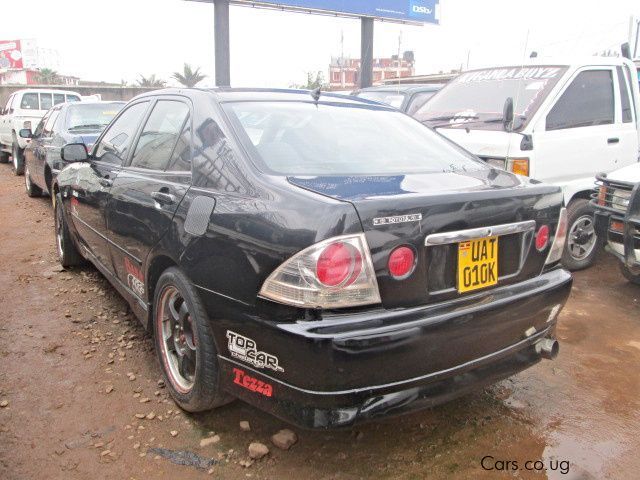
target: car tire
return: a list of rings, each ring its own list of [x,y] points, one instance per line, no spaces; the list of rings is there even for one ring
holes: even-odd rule
[[[597,235],[595,228],[595,223],[594,214],[588,200],[584,199],[576,199],[571,202],[567,208],[567,222],[568,226],[567,237],[562,257],[562,264],[571,271],[576,271],[588,268],[594,263],[601,248],[602,244],[602,240]]]
[[[625,264],[621,263],[620,265],[620,269],[622,274],[629,282],[634,284],[636,285],[640,285],[640,274],[635,274],[630,271],[630,270]]]
[[[56,247],[60,263],[65,268],[77,266],[83,264],[83,258],[78,251],[71,236],[64,211],[61,194],[56,192],[56,200],[54,216],[55,223]]]
[[[42,195],[42,189],[34,184],[31,179],[30,173],[27,167],[25,165],[25,170],[24,174],[25,180],[25,188],[26,192],[29,197],[37,197]]]
[[[10,156],[9,153],[2,151],[0,151],[0,163],[8,163],[9,161]]]
[[[168,390],[175,401],[182,409],[191,412],[198,412],[212,409],[224,405],[234,399],[221,390],[220,373],[212,327],[198,294],[185,274],[179,268],[171,267],[161,275],[156,285],[153,303],[153,334],[156,350]]]
[[[18,176],[23,174],[24,170],[24,152],[15,141],[12,146],[12,170],[14,175]]]

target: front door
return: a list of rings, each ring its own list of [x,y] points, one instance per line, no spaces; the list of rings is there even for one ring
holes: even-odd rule
[[[89,162],[78,168],[72,192],[72,219],[81,237],[81,241],[88,252],[109,272],[113,272],[106,228],[105,213],[113,183],[130,153],[135,136],[143,119],[150,102],[149,100],[136,103],[125,108],[102,135]]]
[[[533,138],[534,151],[537,159],[532,176],[538,180],[563,184],[575,181],[586,184],[592,184],[596,173],[614,170],[619,153],[619,127],[616,121],[616,105],[615,70],[609,67],[592,67],[578,72],[554,104],[547,115],[536,127]]]
[[[145,299],[144,264],[150,251],[170,228],[177,208],[189,188],[191,177],[191,148],[190,105],[184,101],[167,97],[161,97],[155,103],[141,131],[128,166],[122,169],[112,185],[106,220],[115,272],[120,279],[138,297]]]

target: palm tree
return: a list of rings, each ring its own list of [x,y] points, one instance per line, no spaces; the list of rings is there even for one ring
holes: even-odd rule
[[[58,73],[54,70],[47,68],[43,68],[38,71],[37,78],[39,83],[45,85],[53,85],[59,83],[59,78]]]
[[[307,72],[307,80],[306,84],[292,84],[291,88],[305,89],[312,90],[319,88],[328,88],[325,82],[323,73],[320,71],[315,72]]]
[[[172,78],[179,82],[181,84],[188,88],[191,88],[195,86],[207,76],[200,73],[200,69],[199,67],[194,70],[192,68],[189,64],[185,63],[183,67],[183,73],[177,72],[173,73]]]
[[[166,83],[164,80],[157,78],[155,74],[152,74],[147,77],[140,75],[140,78],[137,83],[139,87],[156,88],[160,88],[165,87]]]

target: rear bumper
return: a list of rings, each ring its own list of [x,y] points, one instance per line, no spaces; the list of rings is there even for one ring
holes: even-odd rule
[[[535,344],[554,335],[557,315],[569,296],[572,280],[568,272],[557,268],[533,279],[442,305],[397,311],[344,315],[319,321],[268,325],[261,321],[254,331],[249,323],[240,333],[255,340],[261,350],[277,354],[284,372],[260,369],[228,354],[219,356],[223,384],[230,393],[301,428],[328,428],[343,427],[382,416],[393,415],[433,406],[516,373],[538,362],[541,358]]]

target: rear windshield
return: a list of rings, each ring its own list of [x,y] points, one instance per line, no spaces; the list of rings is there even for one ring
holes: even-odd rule
[[[67,113],[67,130],[98,129],[103,129],[113,118],[120,110],[124,104],[116,103],[101,104],[97,103],[79,103],[69,106]]]
[[[487,167],[463,150],[405,114],[383,107],[305,102],[236,102],[223,105],[249,151],[270,171],[286,175],[385,175],[483,169]]]
[[[537,110],[552,88],[567,70],[564,66],[537,66],[535,67],[508,67],[479,70],[464,73],[453,80],[420,109],[413,114],[420,121],[427,122],[432,126],[460,126],[492,130],[504,128],[501,122],[506,100],[511,97],[514,103],[514,130],[521,129]]]
[[[358,97],[373,101],[384,103],[392,106],[395,108],[400,108],[403,103],[405,98],[405,94],[400,92],[386,91],[364,91],[357,93]]]

